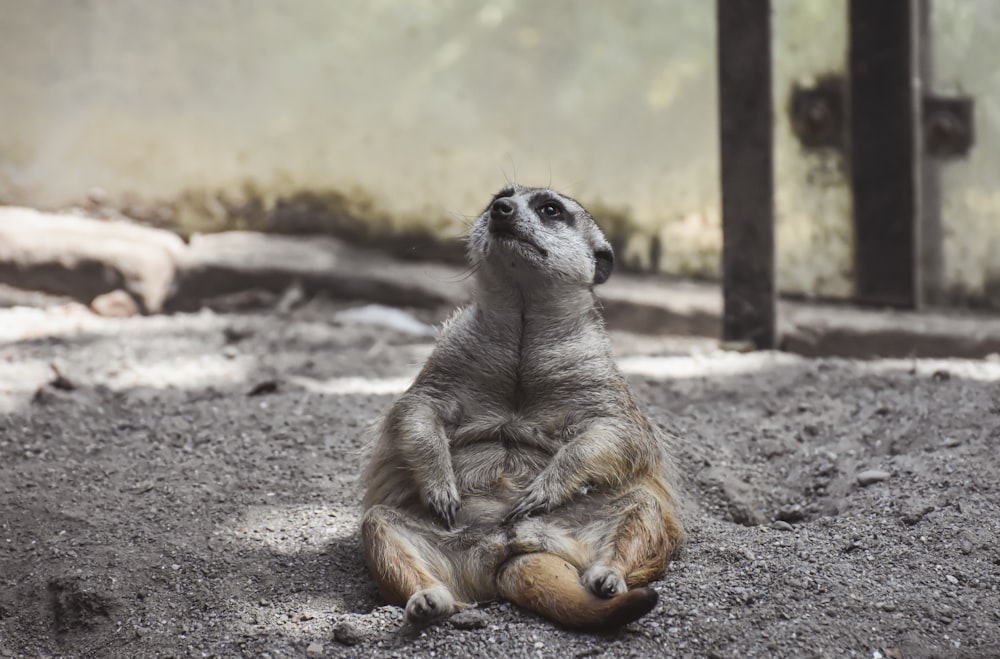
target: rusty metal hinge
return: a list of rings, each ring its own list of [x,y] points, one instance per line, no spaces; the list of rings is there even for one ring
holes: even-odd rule
[[[822,78],[810,87],[794,86],[790,97],[788,110],[793,130],[803,147],[814,149],[831,148],[843,151],[847,144],[847,112],[845,106],[844,80],[841,76],[831,75]],[[966,157],[975,142],[974,119],[974,100],[970,97],[950,97],[930,95],[923,98],[922,111],[923,143],[925,151],[930,156],[941,159],[950,159]]]

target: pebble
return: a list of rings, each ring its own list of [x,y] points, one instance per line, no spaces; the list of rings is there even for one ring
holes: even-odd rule
[[[887,480],[891,475],[890,473],[882,470],[867,470],[857,474],[857,482],[863,487]]]
[[[902,511],[901,517],[903,522],[910,526],[916,525],[918,523],[929,513],[934,511],[934,506],[923,504],[913,504]]]
[[[960,551],[964,554],[970,554],[973,549],[972,543],[968,540],[962,540],[960,547]]]
[[[455,628],[469,630],[485,628],[488,622],[488,618],[484,612],[476,609],[467,609],[457,613],[450,618],[450,622]]]
[[[312,642],[306,647],[305,653],[307,657],[320,657],[323,655],[324,649],[323,645],[317,642]]]
[[[782,531],[793,531],[794,527],[789,523],[785,521],[779,520],[775,520],[770,525],[772,529]]]
[[[333,632],[335,640],[346,645],[356,645],[364,639],[363,633],[354,625],[348,621],[342,620],[335,625]]]
[[[106,317],[117,318],[128,318],[138,315],[140,311],[138,305],[128,293],[122,290],[116,290],[111,292],[99,295],[92,300],[90,304],[90,308],[95,314]]]

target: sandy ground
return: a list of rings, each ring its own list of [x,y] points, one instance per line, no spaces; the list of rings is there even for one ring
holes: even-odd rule
[[[566,632],[505,603],[485,604],[437,627],[415,630],[402,625],[401,610],[382,604],[363,563],[357,535],[361,428],[389,404],[428,353],[430,338],[341,316],[337,305],[314,301],[288,314],[199,314],[117,320],[98,318],[75,304],[48,309],[0,309],[0,657],[359,656],[998,657],[1000,641],[1000,363],[988,361],[882,361],[812,360],[785,355],[723,353],[701,340],[614,335],[617,352],[638,397],[652,417],[682,436],[677,455],[688,491],[690,540],[666,577],[654,584],[662,599],[651,615],[610,636]]]

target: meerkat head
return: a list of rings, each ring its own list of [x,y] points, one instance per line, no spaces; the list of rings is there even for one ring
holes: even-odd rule
[[[605,282],[610,276],[614,263],[613,250],[590,214],[576,201],[549,188],[533,188],[511,185],[498,192],[475,222],[469,237],[469,254],[473,264],[497,275],[505,274],[520,281],[554,280],[588,287]]]

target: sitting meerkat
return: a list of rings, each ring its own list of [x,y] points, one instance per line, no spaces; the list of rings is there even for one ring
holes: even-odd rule
[[[615,363],[592,287],[607,280],[613,267],[613,250],[590,215],[575,201],[552,190],[511,185],[498,192],[472,226],[467,248],[476,277],[472,304],[456,312],[443,327],[435,349],[414,382],[373,429],[361,534],[367,562],[385,599],[404,607],[408,622],[424,623],[451,615],[464,604],[503,598],[568,627],[611,628],[631,622],[654,608],[658,594],[645,584],[662,574],[682,537],[664,437],[641,413]]]

